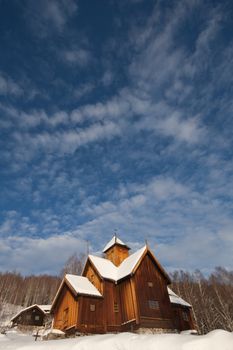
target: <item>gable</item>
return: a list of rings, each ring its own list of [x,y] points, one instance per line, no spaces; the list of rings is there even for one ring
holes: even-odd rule
[[[149,252],[146,252],[146,253],[143,257],[138,265],[135,270],[135,275],[140,276],[142,276],[144,282],[147,283],[146,281],[151,282],[155,285],[160,284],[167,285],[167,280],[164,275],[160,270],[158,266]]]
[[[142,257],[135,269],[134,272],[136,272],[136,270],[145,258],[147,257],[151,260],[147,260],[150,261],[150,265],[156,270],[154,271],[158,271],[158,272],[163,278],[166,282],[168,284],[172,283],[171,282],[171,280],[169,276],[159,262],[155,257],[153,253],[147,248],[147,250],[143,256]]]
[[[57,303],[58,299],[61,299],[62,294],[67,290],[71,293],[74,298],[78,296],[79,295],[84,295],[98,297],[103,297],[100,293],[95,287],[86,277],[82,276],[67,274],[63,279],[59,288],[56,294],[52,304],[51,309],[54,309]]]
[[[103,293],[103,282],[101,277],[93,264],[88,260],[84,270],[83,273],[84,276],[88,278],[88,279],[102,295]]]

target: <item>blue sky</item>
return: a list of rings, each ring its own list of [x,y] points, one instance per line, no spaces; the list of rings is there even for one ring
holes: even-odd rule
[[[0,59],[0,180],[1,185],[0,208],[0,270],[16,270],[23,273],[57,273],[71,254],[85,252],[88,239],[91,253],[99,253],[116,228],[120,238],[134,249],[141,247],[147,238],[151,248],[167,270],[182,269],[192,270],[200,269],[206,274],[219,264],[232,270],[233,234],[233,165],[232,158],[233,102],[232,98],[233,82],[233,7],[231,1],[206,1],[190,0],[172,1],[130,0],[121,1],[113,0],[90,1],[84,0],[67,0],[11,1],[1,0],[0,23],[1,54]]]

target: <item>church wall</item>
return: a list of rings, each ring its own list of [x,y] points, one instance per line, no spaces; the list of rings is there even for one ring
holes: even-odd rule
[[[85,269],[83,276],[87,277],[92,284],[98,289],[101,294],[103,294],[103,282],[96,271],[90,263],[89,262]]]
[[[86,333],[104,333],[106,330],[105,323],[104,306],[103,308],[104,304],[103,298],[97,298],[89,296],[80,296],[79,299],[79,314],[76,329],[81,332]]]
[[[76,326],[77,321],[78,309],[78,302],[66,285],[65,284],[57,302],[54,312],[54,322],[53,327],[57,329],[64,330],[71,327]]]
[[[121,306],[119,290],[118,285],[115,284],[115,282],[108,281],[104,281],[104,313],[106,316],[107,331],[112,331],[119,330],[119,329],[121,322],[122,307]]]
[[[136,315],[137,309],[136,311],[137,305],[137,301],[136,303],[133,291],[134,286],[132,284],[132,280],[129,278],[119,283],[120,300],[122,316],[122,322],[123,324],[133,320],[136,320]]]
[[[141,326],[152,327],[165,328],[170,329],[174,328],[172,318],[172,313],[171,306],[167,290],[167,282],[165,278],[162,274],[159,269],[153,261],[149,254],[147,254],[136,271],[134,277],[135,281],[136,293],[138,297],[138,301],[140,322]]]

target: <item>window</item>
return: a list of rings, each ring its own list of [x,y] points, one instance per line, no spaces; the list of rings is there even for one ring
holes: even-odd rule
[[[182,314],[183,320],[188,322],[189,321],[188,316],[186,311],[183,311]]]
[[[90,304],[90,311],[94,312],[95,310],[95,304]]]
[[[148,301],[149,307],[150,309],[154,309],[155,310],[159,309],[159,302],[156,300],[150,300]]]
[[[148,284],[148,285],[151,289],[153,286],[153,282],[149,281]]]
[[[38,321],[40,320],[40,316],[39,315],[35,315],[35,320]]]
[[[118,303],[114,302],[114,312],[117,313],[119,312],[119,307]]]
[[[31,320],[31,315],[29,314],[26,315],[26,320]]]

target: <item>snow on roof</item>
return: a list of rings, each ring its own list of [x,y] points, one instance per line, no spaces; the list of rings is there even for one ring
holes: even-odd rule
[[[127,247],[127,245],[117,237],[114,235],[111,240],[107,243],[103,250],[103,252],[105,252],[115,244],[117,244]]]
[[[65,274],[65,279],[68,283],[73,289],[77,294],[83,294],[95,296],[101,296],[100,292],[96,289],[96,288],[86,277],[69,274]]]
[[[103,258],[91,255],[87,256],[89,257],[91,261],[94,265],[102,277],[105,278],[115,280],[117,280],[117,268],[110,260]]]
[[[190,304],[176,294],[168,287],[167,287],[170,300],[171,303],[173,304],[177,304],[189,307],[193,307]]]
[[[27,307],[20,310],[16,315],[11,318],[11,322],[12,321],[16,318],[21,314],[24,312],[34,308],[34,307],[38,308],[45,314],[46,314],[50,313],[51,307],[51,305],[42,305],[35,304],[31,305]]]
[[[118,270],[117,279],[119,280],[127,276],[132,273],[134,269],[141,257],[144,253],[147,248],[146,244],[145,246],[134,253],[128,257],[124,260],[123,261],[118,268]]]
[[[94,265],[102,277],[116,281],[117,281],[131,274],[147,247],[145,246],[139,250],[125,259],[118,267],[113,264],[110,260],[103,258],[97,257],[92,255],[88,255],[91,261]]]
[[[51,309],[51,305],[38,305],[39,308],[45,313],[49,313]]]

